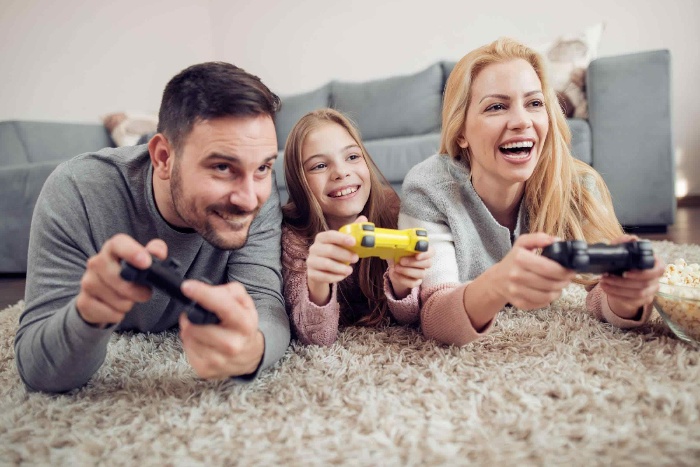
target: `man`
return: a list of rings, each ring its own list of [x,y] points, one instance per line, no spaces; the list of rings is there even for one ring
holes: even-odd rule
[[[79,156],[60,165],[46,181],[36,205],[31,228],[26,290],[26,311],[22,314],[15,344],[17,366],[22,380],[31,391],[64,392],[84,385],[103,363],[111,333],[116,330],[159,332],[179,324],[186,359],[201,378],[216,379],[238,376],[249,380],[278,360],[289,346],[289,325],[281,292],[280,238],[281,213],[272,168],[278,151],[273,119],[280,100],[257,78],[230,64],[214,62],[191,66],[173,78],[165,88],[159,113],[158,133],[146,145],[105,150]],[[181,292],[218,316],[219,325],[196,325],[189,322],[180,304],[162,292],[121,279],[121,259],[142,270],[150,266],[151,256],[176,259],[185,277],[210,281],[185,280]]]

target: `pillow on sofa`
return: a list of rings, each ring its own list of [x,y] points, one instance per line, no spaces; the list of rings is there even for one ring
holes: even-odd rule
[[[126,112],[117,112],[108,114],[102,117],[103,124],[109,133],[116,146],[132,146],[138,144],[143,135],[156,133],[158,122],[158,116],[154,114]]]
[[[300,118],[309,112],[321,108],[325,108],[329,106],[329,102],[330,82],[319,88],[302,94],[285,97],[281,97],[281,107],[275,118],[275,124],[278,143],[278,148],[283,149],[285,145],[287,137],[291,130]]]
[[[331,105],[351,118],[358,126],[363,138],[369,140],[392,137],[426,134],[437,131],[440,127],[440,120],[443,74],[440,64],[436,63],[428,68],[415,74],[357,83],[335,81],[331,83]]]
[[[604,23],[601,22],[585,30],[580,35],[570,35],[562,36],[550,42],[534,48],[546,58],[548,65],[548,72],[552,85],[557,92],[564,95],[570,101],[573,108],[573,115],[567,115],[579,118],[588,118],[585,80],[587,67],[591,61],[596,58],[599,44],[604,28]]]

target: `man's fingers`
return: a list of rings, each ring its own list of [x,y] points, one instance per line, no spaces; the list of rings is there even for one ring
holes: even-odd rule
[[[187,297],[196,301],[204,308],[216,314],[219,318],[223,326],[237,329],[244,333],[250,333],[257,330],[258,322],[257,312],[254,306],[252,299],[249,301],[239,296],[243,294],[249,295],[241,284],[233,282],[221,285],[214,286],[195,280],[185,280],[182,285],[182,291]]]
[[[168,251],[167,244],[163,240],[156,238],[148,242],[145,248],[152,255],[156,257],[161,260],[167,259]]]
[[[134,267],[141,269],[147,269],[151,264],[151,257],[147,249],[133,238],[125,234],[117,234],[105,242],[101,251],[106,253],[114,260],[118,263],[120,259],[123,259]]]

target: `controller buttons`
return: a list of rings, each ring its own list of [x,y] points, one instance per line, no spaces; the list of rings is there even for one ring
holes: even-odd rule
[[[423,237],[427,237],[427,232],[426,230],[418,229],[415,232],[416,236]]]
[[[362,247],[366,247],[371,248],[375,246],[375,236],[366,235],[362,237],[361,245]]]
[[[372,224],[362,224],[362,230],[369,231],[373,231],[375,230],[375,226]]]
[[[420,240],[416,242],[415,250],[420,252],[424,252],[428,251],[428,247],[429,245],[428,241],[424,240]]]

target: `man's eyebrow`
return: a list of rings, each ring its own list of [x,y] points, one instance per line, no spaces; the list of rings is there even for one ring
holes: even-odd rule
[[[204,160],[218,159],[222,159],[234,165],[242,165],[243,163],[240,157],[234,155],[217,153],[210,153]],[[262,164],[265,164],[271,161],[275,161],[279,155],[276,152],[263,160]]]
[[[510,100],[510,97],[506,95],[500,94],[490,94],[485,96],[478,102],[480,103],[484,100],[488,98],[495,98],[505,100]],[[528,97],[535,94],[542,94],[544,93],[540,90],[533,90],[524,94],[524,97]]]

